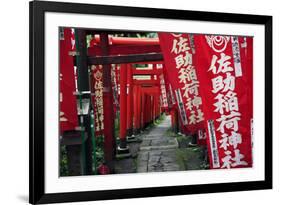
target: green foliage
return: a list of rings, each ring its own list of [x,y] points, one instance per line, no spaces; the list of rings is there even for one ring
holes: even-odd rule
[[[166,115],[163,113],[159,116],[158,120],[157,118],[154,123],[157,125],[161,124],[165,119]]]
[[[174,137],[177,138],[178,141],[183,140],[181,139],[187,138],[185,136],[178,133],[175,133],[172,128],[171,126],[168,130],[167,129],[165,134],[170,137]]]
[[[157,37],[157,33],[146,32],[142,32],[134,33],[136,32],[132,32],[128,33],[118,33],[113,35],[113,36],[118,37],[128,37],[143,38],[155,38]]]
[[[198,148],[186,148],[178,149],[176,150],[177,162],[179,164],[180,168],[180,170],[196,170],[205,169],[207,168],[206,163],[202,157],[203,153],[203,149],[200,147],[196,147]]]
[[[65,146],[61,146],[60,149],[60,176],[67,176],[69,175],[68,170],[67,164],[68,162],[67,157],[66,148]]]
[[[103,151],[104,147],[103,149],[104,143],[104,136],[102,135],[100,136],[98,136],[95,138],[96,142],[96,159],[97,167],[103,163],[104,161],[104,149]]]

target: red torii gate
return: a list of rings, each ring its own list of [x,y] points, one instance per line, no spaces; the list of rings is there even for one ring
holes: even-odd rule
[[[152,123],[158,116],[159,118],[160,113],[159,98],[160,94],[159,87],[155,86],[151,87],[142,87],[142,88],[141,92],[144,97],[144,100],[142,106],[143,104],[144,108],[142,111],[143,119],[142,117],[142,121],[143,129],[148,123]],[[143,112],[145,111],[145,107],[150,112]]]
[[[158,70],[138,70],[135,68],[133,68],[131,64],[121,64],[120,71],[120,141],[125,144],[126,140],[126,137],[133,138],[133,134],[137,134],[146,124],[152,122],[157,117],[159,117],[160,113],[159,99],[160,91],[159,84],[160,84],[158,75],[162,73]],[[143,74],[152,76],[151,79],[156,74],[158,79],[142,80],[133,80],[134,74]],[[145,108],[151,112],[144,112]],[[123,149],[126,149],[125,145],[123,145]],[[152,97],[149,101],[148,96]],[[122,144],[121,147],[122,150]]]
[[[115,154],[116,154],[114,130],[113,90],[112,89],[111,73],[112,65],[121,64],[119,72],[120,76],[120,143],[117,148],[117,153],[128,153],[127,139],[137,133],[149,123],[153,122],[161,113],[160,97],[161,93],[159,76],[163,74],[163,70],[157,68],[156,64],[163,64],[163,58],[159,44],[159,39],[139,38],[115,37],[108,36],[107,31],[91,31],[80,29],[75,30],[79,47],[72,55],[74,63],[77,67],[79,72],[80,85],[79,91],[84,92],[83,98],[91,98],[90,93],[88,67],[94,65],[102,65],[102,80],[103,86],[102,91],[104,122],[104,155],[105,161],[111,170],[114,166],[112,162]],[[86,143],[86,148],[82,148],[91,156],[85,161],[89,162],[92,154],[90,136]],[[143,64],[153,64],[152,69],[139,69],[134,67],[132,63]],[[95,35],[93,39],[90,43],[90,47],[87,48],[86,39],[87,34]],[[150,80],[144,80],[133,77],[142,75],[150,76]],[[86,173],[91,173],[92,166],[87,162],[89,169]],[[90,124],[86,122],[87,129],[86,132],[90,134],[89,130]]]
[[[109,64],[121,64],[120,71],[120,143],[117,148],[117,152],[122,153],[128,153],[127,137],[139,132],[143,128],[145,124],[152,121],[160,115],[160,100],[155,95],[160,95],[159,82],[159,75],[163,73],[163,71],[155,69],[154,65],[152,70],[140,70],[132,68],[131,63],[146,64],[162,64],[163,56],[162,56],[158,38],[142,38],[112,37],[102,31],[99,35],[89,32],[95,36],[90,43],[90,47],[88,49],[88,63],[91,65],[103,65],[104,69],[103,78],[106,82],[104,82],[104,103],[108,105],[112,100],[112,92],[111,85],[108,79],[111,78],[109,70],[110,68]],[[104,132],[105,140],[104,144],[105,160],[107,161],[112,161],[114,151],[114,132],[112,120],[114,116],[112,106],[111,107],[105,105],[104,116],[104,120],[105,128]],[[156,79],[152,78],[149,80],[139,80],[133,79],[133,75],[148,75],[152,76],[157,75]],[[154,91],[145,90],[142,86],[158,87],[158,92]],[[144,108],[150,108],[152,112],[144,112]]]

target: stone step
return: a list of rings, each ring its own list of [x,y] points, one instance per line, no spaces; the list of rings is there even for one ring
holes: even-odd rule
[[[152,150],[158,150],[173,149],[178,148],[179,145],[176,139],[166,139],[161,138],[159,139],[155,139],[157,140],[152,139],[148,139],[144,140],[143,138],[143,141],[140,147],[141,152],[142,151],[147,150],[145,151]]]

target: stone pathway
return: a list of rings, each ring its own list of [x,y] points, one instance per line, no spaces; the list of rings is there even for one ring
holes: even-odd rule
[[[179,171],[180,167],[177,163],[177,158],[176,151],[178,147],[178,143],[176,139],[166,136],[166,131],[170,128],[171,120],[170,116],[166,116],[164,121],[159,125],[155,127],[147,134],[141,139],[143,140],[140,146],[140,150],[138,154],[137,161],[137,172],[153,172],[174,171]]]

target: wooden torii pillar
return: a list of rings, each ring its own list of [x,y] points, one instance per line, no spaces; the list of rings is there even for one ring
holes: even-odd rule
[[[140,82],[146,81],[146,84],[152,83],[151,86],[147,87],[141,87],[141,113],[141,126],[142,130],[144,128],[150,123],[154,122],[157,116],[156,111],[159,107],[159,98],[160,92],[158,86],[159,86],[156,82],[155,84],[155,80],[141,80]],[[136,83],[139,83],[137,80]]]
[[[143,116],[143,128],[146,128],[148,124],[149,107],[149,104],[150,96],[146,93],[144,91],[144,97],[145,95],[144,99],[144,103]]]
[[[146,96],[144,92],[141,92],[141,129],[144,129],[145,125],[144,123],[145,119],[145,111],[144,113],[145,108]]]
[[[179,130],[177,129],[179,128],[178,115],[177,109],[173,107],[173,108],[170,109],[171,121],[172,130],[176,133],[178,133]]]
[[[116,148],[116,146],[114,134],[114,121],[113,100],[113,96],[111,78],[111,68],[110,64],[103,64],[103,90],[104,112],[104,123],[105,127],[104,132],[104,155],[105,161],[109,168],[111,172],[113,171],[114,167],[114,163],[113,159],[115,154]],[[100,36],[101,52],[103,56],[107,56],[109,53],[108,33],[101,33]]]
[[[90,47],[88,50],[88,57],[87,62],[91,65],[103,65],[104,97],[104,117],[105,131],[104,129],[105,140],[104,144],[105,160],[111,168],[112,166],[108,163],[113,162],[113,159],[115,151],[114,126],[114,119],[112,102],[113,100],[111,83],[110,78],[110,64],[146,63],[151,62],[158,62],[163,61],[163,56],[160,48],[158,39],[140,39],[132,38],[110,37],[105,32],[101,32],[99,36],[95,35]],[[127,110],[127,106],[123,106],[127,100],[126,93],[124,93],[124,88],[122,87],[123,91],[121,95],[121,82],[126,82],[126,79],[122,80],[120,78],[120,142],[117,148],[118,153],[127,152],[128,150],[126,139],[127,131]],[[144,112],[144,108],[140,109],[141,105],[136,107],[139,108],[138,115],[140,115],[140,111]],[[138,85],[139,89],[138,95],[137,97],[141,98],[140,85]],[[140,127],[138,122],[135,127]],[[127,76],[123,74],[123,77],[127,78]],[[141,120],[135,120],[141,123]],[[127,85],[125,83],[125,91]],[[88,32],[91,33],[90,29]]]
[[[133,101],[133,79],[132,70],[132,66],[131,64],[127,64],[127,138],[129,139],[134,138],[133,133],[133,106],[134,108]]]
[[[117,154],[129,154],[129,149],[127,145],[127,139],[126,141],[127,133],[127,68],[128,68],[127,64],[121,64],[120,71],[120,132],[119,139],[120,137],[120,142],[117,148]]]
[[[134,122],[133,121],[134,126],[134,132],[132,132],[136,135],[140,133],[141,121],[141,90],[140,85],[134,85],[134,91],[133,96],[134,94],[134,101],[133,99],[134,105],[133,109],[134,111],[134,118],[133,116]]]

